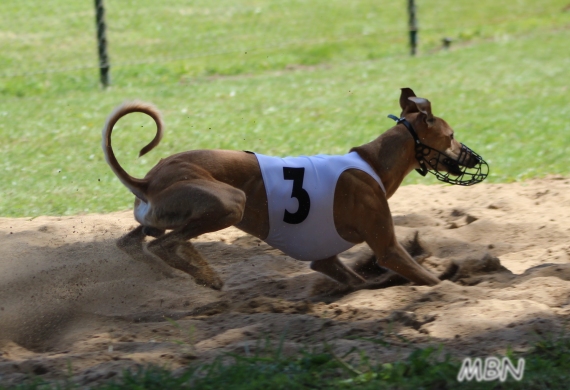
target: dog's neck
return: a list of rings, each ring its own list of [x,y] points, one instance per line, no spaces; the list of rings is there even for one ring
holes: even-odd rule
[[[390,129],[371,142],[351,149],[351,151],[355,151],[374,169],[381,179],[386,191],[387,198],[390,198],[396,191],[402,182],[406,175],[419,166],[415,158],[415,151],[413,139],[404,126],[399,125]]]

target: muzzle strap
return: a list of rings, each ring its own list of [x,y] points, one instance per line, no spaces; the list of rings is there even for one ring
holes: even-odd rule
[[[403,117],[399,118],[391,114],[387,117],[397,122],[397,124],[403,124],[408,130],[414,139],[415,144],[416,158],[420,165],[420,169],[415,169],[421,176],[426,176],[428,172],[428,169],[423,158],[424,152],[424,146],[419,139],[417,134],[410,123]]]

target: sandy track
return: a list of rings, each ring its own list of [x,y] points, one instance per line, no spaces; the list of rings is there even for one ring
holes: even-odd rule
[[[113,245],[117,238],[135,225],[130,212],[57,218],[15,219],[0,218],[0,383],[19,383],[30,372],[49,378],[64,378],[71,363],[73,379],[84,385],[116,376],[124,369],[152,363],[177,369],[192,361],[208,361],[224,352],[251,353],[270,339],[285,338],[285,351],[291,353],[303,347],[320,347],[325,340],[340,353],[356,346],[375,359],[387,361],[403,357],[415,347],[440,343],[455,356],[480,356],[527,348],[541,335],[556,333],[570,317],[570,179],[557,177],[521,183],[495,185],[483,184],[468,188],[441,186],[409,186],[401,188],[390,202],[399,239],[432,270],[442,272],[452,261],[460,267],[454,279],[430,288],[406,284],[348,292],[335,291],[336,285],[308,268],[308,264],[294,260],[233,228],[198,237],[194,242],[226,282],[222,292],[196,285],[189,277],[176,271],[167,276],[160,264],[143,264],[130,259]],[[368,247],[358,246],[342,255],[348,263],[370,255]],[[360,339],[381,336],[389,348]]]

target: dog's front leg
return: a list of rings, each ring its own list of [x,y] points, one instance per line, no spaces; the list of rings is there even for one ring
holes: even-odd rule
[[[418,285],[434,285],[440,282],[438,278],[414,260],[403,247],[399,244],[397,240],[393,239],[390,244],[386,246],[373,243],[368,243],[374,251],[376,253],[378,265],[389,269]]]
[[[317,271],[342,284],[347,285],[354,286],[362,284],[366,282],[366,280],[339,260],[337,256],[331,257],[319,260],[313,261],[309,264],[311,269]]]
[[[377,264],[394,272],[414,283],[421,285],[434,285],[440,282],[438,278],[413,259],[396,238],[395,229],[387,200],[383,192],[374,186],[370,191],[366,186],[358,187],[357,181],[353,188],[359,196],[354,198],[360,200],[348,199],[346,203],[353,204],[352,221],[358,221],[358,224],[353,223],[352,229],[357,233],[351,238],[365,241],[373,251],[376,257]],[[349,215],[343,215],[341,220],[345,223],[339,226],[351,226],[351,220]],[[345,227],[343,232],[351,231]]]

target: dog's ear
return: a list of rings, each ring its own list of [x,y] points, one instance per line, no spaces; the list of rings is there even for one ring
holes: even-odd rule
[[[412,102],[416,106],[416,110],[425,116],[425,121],[429,128],[434,124],[435,120],[431,111],[431,103],[426,99],[417,97],[409,97],[408,100]]]
[[[400,106],[402,110],[400,117],[404,117],[407,114],[415,112],[419,112],[415,104],[409,100],[410,97],[414,97],[416,96],[414,92],[411,88],[401,88],[401,95],[399,100]]]

